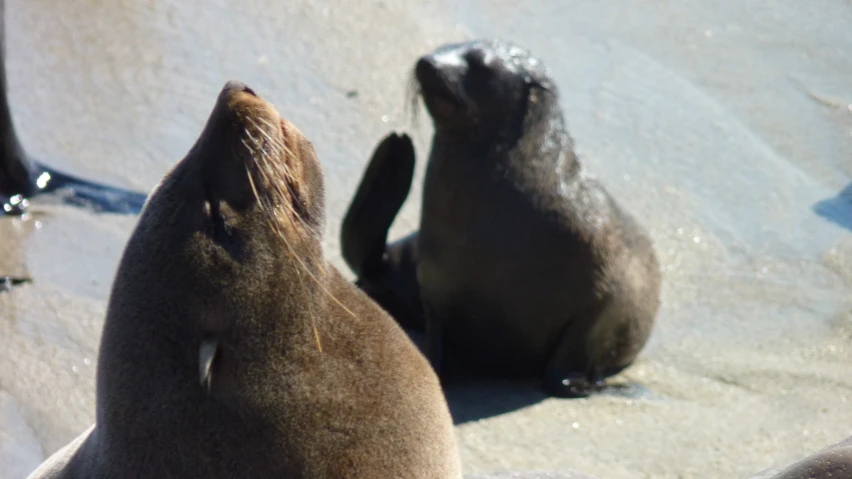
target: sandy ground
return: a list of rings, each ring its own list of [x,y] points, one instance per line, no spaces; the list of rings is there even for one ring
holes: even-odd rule
[[[33,156],[48,164],[89,178],[148,191],[191,147],[226,79],[240,79],[277,105],[313,141],[325,166],[329,197],[326,255],[349,275],[339,256],[338,225],[374,144],[391,128],[412,132],[423,159],[431,130],[424,114],[416,126],[404,115],[406,83],[415,57],[443,43],[479,36],[498,36],[527,46],[550,66],[583,162],[651,231],[664,271],[663,305],[654,336],[638,362],[617,380],[634,385],[623,392],[576,401],[546,399],[533,387],[492,383],[448,390],[467,473],[507,469],[577,469],[606,479],[742,477],[802,457],[852,435],[851,378],[846,372],[852,357],[852,189],[842,193],[852,180],[852,4],[844,0],[803,1],[593,0],[417,2],[269,1],[131,0],[95,1],[7,0],[8,64],[12,106],[22,140]],[[0,218],[0,272],[33,275],[35,283],[0,296],[0,478],[19,479],[90,424],[94,413],[94,367],[100,330],[114,270],[136,217],[95,214],[39,203],[31,220]],[[417,225],[420,189],[418,183],[393,231],[398,237]]]

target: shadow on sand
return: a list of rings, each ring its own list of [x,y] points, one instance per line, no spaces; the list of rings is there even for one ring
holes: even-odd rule
[[[816,214],[848,230],[852,231],[852,182],[834,197],[826,199],[815,204],[812,209]]]
[[[506,414],[540,403],[551,398],[543,392],[541,381],[529,380],[512,380],[477,378],[462,374],[442,380],[442,385],[455,425],[460,425]],[[591,396],[606,396],[637,400],[661,400],[666,399],[654,393],[643,385],[626,381],[622,378],[612,377],[602,389]],[[408,329],[405,331],[418,348],[423,352],[424,340],[422,333]],[[585,400],[582,398],[562,398],[553,400],[566,401]]]

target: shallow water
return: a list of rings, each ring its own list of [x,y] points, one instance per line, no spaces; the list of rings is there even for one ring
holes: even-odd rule
[[[406,82],[415,57],[443,43],[478,36],[498,36],[526,45],[551,67],[583,164],[651,231],[664,272],[663,306],[650,345],[619,381],[642,384],[633,392],[572,401],[545,399],[535,390],[499,384],[448,391],[467,473],[504,469],[575,469],[606,478],[739,477],[794,460],[852,435],[852,381],[846,373],[852,354],[852,154],[852,5],[842,0],[721,2],[626,0],[618,3],[583,0],[365,2],[356,8],[342,1],[242,2],[183,0],[57,2],[46,0],[6,0],[8,67],[12,109],[24,146],[41,162],[87,178],[147,192],[193,144],[225,80],[240,79],[271,101],[313,141],[325,166],[328,194],[327,255],[348,275],[338,252],[338,225],[374,145],[390,128],[412,130],[422,159],[431,133],[423,111],[416,128],[404,116]],[[94,362],[112,276],[136,217],[95,214],[36,201],[32,219],[0,218],[1,275],[32,276],[35,282],[0,295],[0,478],[19,478],[89,425],[94,417]],[[393,232],[399,237],[416,225],[420,189],[416,185]]]

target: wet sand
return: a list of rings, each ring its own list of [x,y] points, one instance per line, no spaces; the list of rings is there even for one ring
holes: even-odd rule
[[[467,473],[506,469],[574,469],[605,478],[687,478],[740,477],[796,460],[852,435],[852,380],[846,372],[852,357],[852,198],[846,189],[852,181],[852,5],[845,1],[701,2],[555,0],[522,2],[367,2],[356,8],[340,0],[313,2],[130,0],[75,2],[6,0],[8,71],[13,114],[25,148],[41,162],[80,176],[147,192],[192,146],[224,81],[239,78],[271,101],[314,142],[325,168],[328,187],[327,255],[348,275],[339,253],[339,223],[373,146],[391,128],[412,132],[421,160],[426,155],[431,128],[422,110],[416,127],[405,115],[405,87],[416,56],[444,43],[477,36],[498,36],[526,45],[549,65],[561,90],[567,119],[585,165],[650,229],[664,270],[663,304],[653,338],[638,362],[617,379],[624,384],[641,384],[624,392],[580,400],[546,399],[533,387],[491,383],[448,391]],[[136,217],[96,214],[37,201],[31,220],[0,218],[0,273],[33,276],[34,283],[0,295],[0,478],[24,478],[40,461],[89,426],[94,417],[94,362],[112,276]],[[399,237],[417,225],[423,162],[419,161],[415,187],[393,231]]]

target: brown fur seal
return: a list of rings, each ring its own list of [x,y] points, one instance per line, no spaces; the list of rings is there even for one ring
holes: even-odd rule
[[[270,105],[241,83],[229,82],[222,91],[199,140],[152,193],[124,252],[111,293],[98,359],[96,425],[38,469],[32,477],[90,478],[155,477],[210,478],[259,477],[314,478],[460,478],[461,474],[452,421],[437,378],[425,359],[393,320],[324,259],[321,238],[325,217],[323,175],[312,144]]]
[[[410,185],[381,183],[385,178],[402,178],[415,159],[408,137],[395,137],[393,155],[377,150],[343,224],[343,257],[358,275],[361,287],[389,310],[386,297],[418,309],[406,299],[420,297],[427,336],[427,355],[442,375],[441,360],[447,351],[467,370],[491,376],[543,378],[545,391],[556,396],[582,396],[599,386],[601,379],[630,365],[647,341],[659,306],[660,274],[653,246],[644,229],[610,197],[601,185],[583,172],[565,127],[557,89],[541,62],[521,47],[497,41],[476,41],[445,46],[417,61],[415,79],[436,128],[424,184],[421,222],[418,234],[386,247],[383,227],[398,209]],[[419,323],[416,314],[399,322]],[[416,293],[406,290],[408,282],[416,284]]]
[[[71,176],[29,159],[17,136],[11,114],[8,96],[5,55],[5,0],[0,0],[0,215],[22,215],[29,205],[29,198],[39,194],[53,192],[61,189],[66,193],[61,199],[64,203],[87,208],[93,211],[132,214],[139,213],[147,195],[97,183]]]
[[[783,468],[774,468],[750,477],[750,479],[829,479],[852,478],[852,438],[848,438],[819,452]]]

